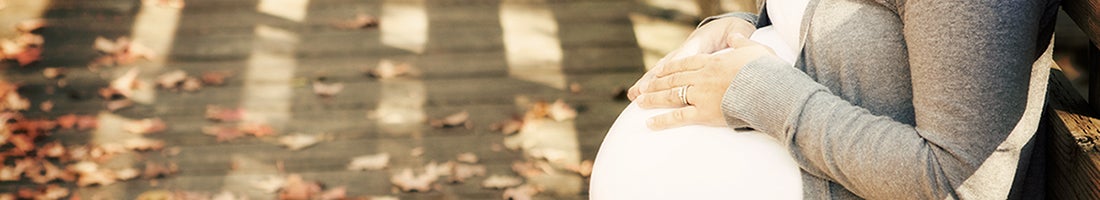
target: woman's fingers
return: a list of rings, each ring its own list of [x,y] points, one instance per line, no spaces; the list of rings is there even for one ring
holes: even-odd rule
[[[637,98],[636,100],[639,104],[640,107],[648,109],[653,108],[676,108],[686,106],[681,100],[679,96],[681,88],[675,88],[661,91],[644,93]]]
[[[678,127],[693,124],[692,121],[698,121],[693,119],[698,116],[698,110],[693,106],[689,106],[683,108],[677,109],[667,113],[656,116],[651,118],[647,121],[647,125],[650,129],[655,130],[661,130],[669,128]]]
[[[694,71],[703,68],[706,63],[711,60],[711,56],[704,54],[700,54],[687,57],[680,59],[675,59],[667,61],[662,67],[662,68],[656,76],[659,78],[662,77],[677,73],[689,71]]]
[[[653,79],[649,84],[649,86],[645,88],[641,92],[645,93],[666,90],[686,86],[691,84],[693,80],[696,80],[707,77],[700,77],[700,74],[692,72],[683,72]]]

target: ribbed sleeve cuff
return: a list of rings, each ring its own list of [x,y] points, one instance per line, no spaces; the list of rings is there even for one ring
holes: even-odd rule
[[[701,22],[697,25],[697,29],[710,22],[718,19],[730,17],[734,17],[739,18],[745,20],[754,25],[756,25],[759,19],[759,16],[755,14],[746,12],[732,12],[724,14],[708,17]]]
[[[807,100],[814,92],[827,92],[827,89],[814,81],[803,72],[790,66],[785,61],[773,56],[765,56],[750,62],[743,66],[733,79],[722,99],[722,108],[728,125],[733,128],[741,128],[747,126],[772,135],[781,140],[785,139],[786,129],[795,125],[787,122],[793,122],[800,115]]]

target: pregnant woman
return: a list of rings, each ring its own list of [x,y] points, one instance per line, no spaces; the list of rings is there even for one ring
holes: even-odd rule
[[[1053,27],[1040,25],[1053,23],[1058,2],[1053,0],[964,1],[894,0],[769,0],[760,16],[738,13],[707,18],[680,48],[664,58],[631,88],[632,103],[620,116],[607,135],[597,157],[589,191],[592,199],[945,199],[992,199],[1019,198],[1029,194],[1023,180],[1031,154],[1030,143],[1038,124],[1045,93],[1048,65],[1033,64],[1049,45]]]

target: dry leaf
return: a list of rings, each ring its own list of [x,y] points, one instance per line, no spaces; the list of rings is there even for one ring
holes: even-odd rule
[[[435,128],[444,128],[462,126],[466,127],[467,129],[472,128],[472,124],[468,120],[470,116],[466,110],[461,112],[455,113],[447,116],[441,119],[433,119],[428,121],[430,125]]]
[[[495,123],[491,125],[490,129],[494,131],[498,131],[506,135],[509,135],[517,133],[521,130],[524,124],[523,120],[517,117],[515,117],[499,122]]]
[[[183,91],[188,92],[193,92],[197,91],[203,87],[202,82],[198,79],[191,77],[187,77],[183,82],[180,87]]]
[[[167,127],[164,121],[158,118],[151,118],[149,119],[133,120],[125,122],[123,125],[123,129],[131,133],[144,135],[145,134],[161,132],[167,129]]]
[[[167,165],[151,162],[146,162],[144,171],[142,177],[146,179],[151,179],[168,176],[174,174],[178,172],[178,166],[174,163],[168,163]]]
[[[380,79],[388,79],[403,76],[417,76],[420,72],[410,64],[406,63],[396,63],[393,61],[386,59],[382,59],[379,63],[377,67],[367,70],[367,74],[373,77]]]
[[[103,186],[110,185],[116,182],[116,178],[113,172],[109,170],[101,170],[97,171],[94,171],[86,173],[80,173],[79,177],[77,181],[77,185],[83,187],[93,185],[98,185]]]
[[[465,152],[467,153],[462,153],[457,155],[456,158],[457,161],[474,164],[478,163],[479,160],[477,155],[470,152]]]
[[[43,68],[43,76],[48,79],[55,79],[63,77],[66,73],[67,70],[60,68],[53,67]]]
[[[431,191],[432,186],[434,182],[438,179],[438,175],[434,173],[427,172],[418,176],[414,176],[412,169],[407,168],[392,176],[390,180],[392,184],[400,190],[406,192],[426,192]]]
[[[530,161],[515,161],[512,165],[512,170],[518,174],[523,177],[530,178],[540,176],[546,173],[542,169],[537,167],[535,163]]]
[[[378,154],[359,156],[352,159],[347,168],[349,170],[355,171],[366,170],[379,170],[383,169],[387,167],[391,156],[387,153],[378,153]]]
[[[245,113],[244,109],[236,108],[238,109],[230,109],[222,108],[218,106],[214,105],[207,105],[205,113],[207,119],[209,120],[221,122],[232,122],[239,121],[245,118]]]
[[[54,107],[54,103],[52,101],[46,100],[48,101],[41,102],[39,107],[42,111],[46,112],[50,112]]]
[[[316,199],[323,200],[340,200],[347,199],[347,188],[342,186],[338,187],[327,190],[321,193]]]
[[[128,139],[122,141],[122,147],[129,150],[140,151],[161,150],[165,145],[164,141],[159,140],[151,139],[140,137],[136,137]]]
[[[337,83],[329,84],[323,83],[319,81],[314,81],[312,85],[315,94],[321,97],[331,97],[337,94],[343,90],[344,86],[342,83]]]
[[[216,141],[221,142],[228,141],[244,136],[244,133],[235,127],[225,126],[205,126],[201,129],[204,134],[211,135],[216,137]]]
[[[133,95],[133,90],[137,88],[140,84],[137,79],[137,77],[139,74],[139,69],[135,67],[128,70],[125,74],[114,80],[109,84],[109,88],[115,90],[113,91],[123,96],[128,98]]]
[[[107,102],[105,108],[109,111],[116,111],[121,109],[130,107],[134,105],[134,101],[127,99],[121,99],[119,100],[111,100]]]
[[[47,143],[43,145],[36,150],[39,158],[59,158],[67,154],[66,148],[58,140],[53,142]]]
[[[375,17],[365,14],[359,13],[361,14],[357,14],[355,18],[348,20],[344,20],[333,23],[334,27],[342,29],[357,29],[370,28],[378,26],[379,22]]]
[[[168,72],[161,75],[156,78],[156,83],[159,87],[167,89],[174,89],[178,88],[181,83],[188,77],[186,72],[182,70],[173,70],[175,71]]]
[[[512,188],[507,189],[502,193],[502,198],[506,200],[529,200],[533,199],[533,196],[537,194],[543,190],[539,187],[528,184]]]
[[[573,94],[577,94],[581,93],[583,89],[581,84],[574,82],[569,85],[569,91]]]
[[[246,134],[250,134],[257,137],[261,137],[269,135],[275,135],[275,132],[274,128],[267,124],[263,123],[257,123],[251,122],[253,123],[243,123],[238,126],[238,130]]]
[[[42,192],[33,199],[61,199],[70,195],[70,189],[60,186],[56,184],[49,184],[44,188],[40,191]]]
[[[482,182],[482,187],[492,189],[502,189],[516,186],[524,182],[520,178],[504,175],[491,175]]]
[[[486,167],[483,165],[477,165],[457,163],[452,168],[451,174],[449,179],[451,183],[460,183],[464,182],[468,178],[478,176],[484,176],[486,173]]]
[[[226,78],[232,75],[230,72],[218,71],[212,71],[210,72],[204,72],[201,77],[202,83],[206,85],[219,86],[224,84]]]
[[[291,174],[287,176],[287,177],[282,188],[280,190],[278,196],[280,200],[307,200],[311,199],[322,192],[320,186],[317,182],[309,181],[305,181],[300,175],[296,174]]]
[[[549,116],[556,121],[561,121],[573,119],[577,116],[577,111],[571,107],[562,100],[559,99],[550,105]]]
[[[118,177],[118,180],[130,180],[135,178],[139,176],[140,174],[137,169],[133,168],[124,168],[126,169],[117,170],[115,173],[117,179]]]
[[[279,142],[283,145],[291,150],[299,150],[313,145],[321,141],[321,137],[317,135],[294,134],[285,136],[279,138]]]

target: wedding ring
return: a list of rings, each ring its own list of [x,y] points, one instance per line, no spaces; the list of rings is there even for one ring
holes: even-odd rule
[[[686,86],[681,87],[678,93],[680,99],[682,104],[685,105],[691,105],[687,98],[687,94],[686,94],[689,87],[690,89],[691,85],[688,85]]]

